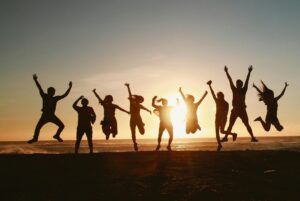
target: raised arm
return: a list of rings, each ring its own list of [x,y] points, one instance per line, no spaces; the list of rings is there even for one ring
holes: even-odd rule
[[[283,96],[285,92],[287,87],[289,86],[287,82],[285,82],[285,86],[283,90],[280,95],[276,97],[276,100],[278,100]]]
[[[248,89],[248,85],[251,73],[253,69],[253,67],[251,64],[248,69],[248,73],[245,81],[244,88],[244,89]]]
[[[260,93],[264,93],[256,86],[253,82],[253,87]]]
[[[207,83],[209,87],[214,100],[217,101],[217,98],[214,92],[214,91],[211,86],[212,82],[211,80],[207,82]]]
[[[228,79],[229,80],[231,89],[234,89],[235,87],[231,77],[228,71],[228,67],[226,66],[225,65],[224,70]]]
[[[126,112],[124,113],[130,114],[130,112],[124,109],[117,105],[116,104],[116,108],[120,110],[121,111]]]
[[[72,86],[72,82],[69,82],[69,87],[66,92],[62,95],[57,97],[60,99],[63,99],[64,98],[70,93]]]
[[[152,100],[152,106],[157,109],[158,109],[158,107],[155,103],[157,98],[157,96],[154,96]]]
[[[85,97],[81,96],[73,103],[73,107],[76,111],[79,107],[77,105],[79,101],[83,99]]]
[[[33,79],[38,89],[41,96],[44,96],[45,94],[39,82],[38,81],[38,77],[35,73],[33,76]]]
[[[186,101],[186,99],[181,87],[180,86],[179,91],[184,101]]]
[[[129,95],[129,98],[132,98],[132,93],[131,92],[129,83],[125,83],[126,88],[127,87]]]
[[[201,98],[196,104],[199,106],[204,99],[208,93],[206,90],[205,92]]]
[[[93,88],[93,92],[96,97],[98,100],[101,105],[103,101],[97,93],[95,88],[94,90]]]
[[[142,109],[149,112],[151,115],[151,110],[150,110],[144,106],[142,105],[140,105],[141,109]]]

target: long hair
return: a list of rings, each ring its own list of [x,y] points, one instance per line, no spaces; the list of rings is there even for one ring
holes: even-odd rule
[[[274,98],[274,92],[265,85],[263,81],[261,81],[262,86],[261,87],[261,92],[258,92],[259,101],[263,101],[266,104]]]

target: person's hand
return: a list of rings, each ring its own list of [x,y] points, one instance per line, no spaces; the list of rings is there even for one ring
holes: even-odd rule
[[[80,96],[79,99],[80,100],[84,98],[84,96]]]
[[[182,92],[182,88],[180,86],[179,88],[179,92]]]
[[[212,83],[212,81],[210,80],[206,83],[210,86]]]
[[[248,69],[249,72],[252,72],[253,68],[253,66],[251,64]]]
[[[157,99],[157,96],[154,96],[153,99]]]
[[[35,73],[33,76],[34,81],[35,80],[39,79],[38,78],[38,77]]]
[[[228,71],[228,68],[225,64],[224,70],[227,74]]]
[[[69,87],[72,87],[72,82],[70,81],[69,83]]]
[[[152,113],[153,112],[149,111],[150,115],[152,115]]]
[[[92,90],[95,94],[96,91],[96,88]]]
[[[206,96],[208,93],[206,89],[205,94]]]
[[[125,86],[128,87],[129,87],[129,83],[125,83]]]
[[[285,83],[285,87],[288,87],[289,85],[286,81]]]
[[[253,82],[253,87],[256,88],[256,86]]]
[[[127,111],[127,114],[130,115],[130,113],[131,112]]]

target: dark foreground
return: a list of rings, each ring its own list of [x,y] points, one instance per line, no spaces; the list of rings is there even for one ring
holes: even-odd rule
[[[1,194],[0,200],[98,200],[111,200],[124,201],[149,200],[153,201],[170,200],[232,200],[300,200],[300,153],[294,152],[264,151],[248,151],[244,152],[150,152],[128,153],[104,153],[93,155],[0,155],[0,184]]]

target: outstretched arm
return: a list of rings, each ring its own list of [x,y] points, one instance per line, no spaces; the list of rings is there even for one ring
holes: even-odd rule
[[[225,65],[224,70],[230,83],[231,90],[232,89],[236,88],[235,87],[231,77],[228,71],[228,67],[226,66]]]
[[[127,87],[129,95],[129,98],[132,98],[132,93],[131,92],[129,83],[125,83],[126,88]]]
[[[151,115],[151,110],[150,110],[142,105],[140,105],[141,109],[142,109],[149,112]]]
[[[116,108],[120,110],[121,111],[126,112],[124,113],[130,114],[130,112],[124,109],[117,105],[116,104]]]
[[[38,78],[36,74],[33,75],[33,80],[34,80],[37,87],[41,96],[44,96],[45,94],[39,82],[38,83]]]
[[[244,89],[248,89],[248,85],[251,73],[253,69],[253,68],[252,64],[250,67],[249,65],[247,77],[244,85]]]
[[[280,95],[276,97],[276,100],[278,100],[283,96],[285,92],[287,87],[288,87],[288,83],[286,82],[285,81],[285,86],[283,90]]]
[[[185,95],[184,94],[181,88],[180,86],[179,91],[184,101],[186,101]]]
[[[64,98],[70,93],[72,86],[72,82],[69,82],[69,87],[66,92],[62,95],[57,97],[60,99],[63,99]]]
[[[98,100],[101,105],[103,101],[97,93],[95,88],[94,90],[93,88],[93,92],[96,97]]]
[[[85,97],[81,96],[73,103],[73,107],[75,110],[79,107],[77,105],[79,101],[83,99]]]
[[[262,92],[253,82],[253,86],[259,93],[263,93]]]
[[[209,87],[214,100],[217,101],[217,98],[214,92],[214,91],[211,86],[212,82],[211,80],[207,82],[207,83]]]
[[[157,96],[154,96],[152,100],[152,106],[157,109],[158,109],[158,107],[155,103],[155,102],[157,98]]]
[[[199,106],[204,99],[208,93],[206,90],[202,97],[196,104]]]

